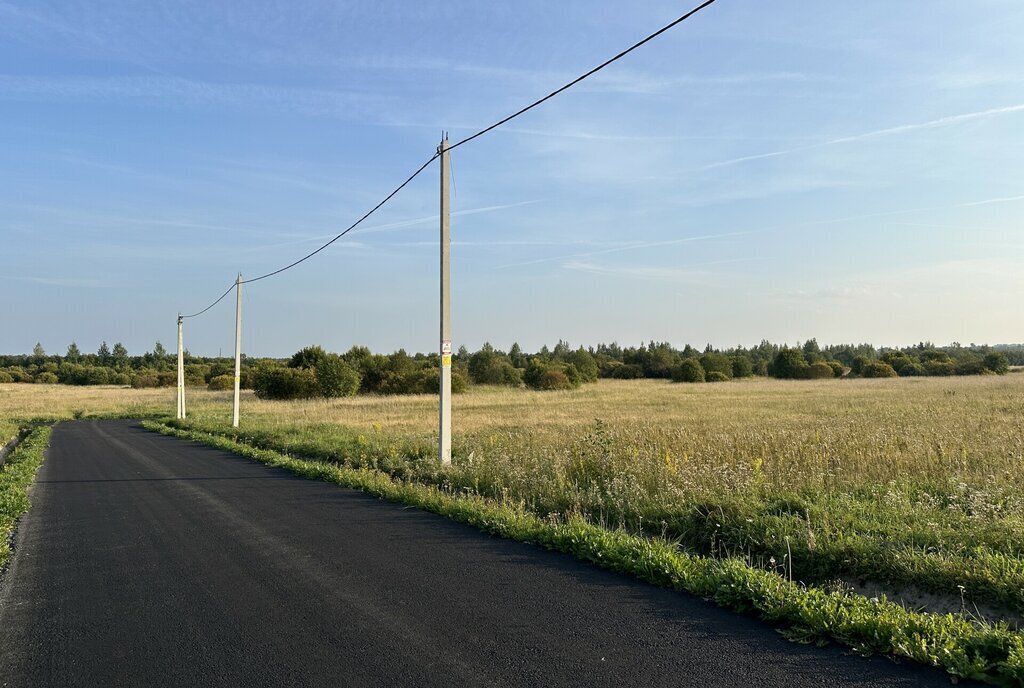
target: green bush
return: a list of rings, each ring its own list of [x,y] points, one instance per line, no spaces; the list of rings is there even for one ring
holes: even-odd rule
[[[870,363],[870,359],[863,355],[856,355],[851,362],[851,373],[856,376],[861,376],[865,367]]]
[[[533,358],[528,366],[523,376],[524,382],[531,388],[539,390],[560,390],[578,388],[581,383],[579,372],[573,365],[567,365],[554,361],[547,363],[538,358]]]
[[[956,374],[956,364],[946,358],[946,360],[942,360],[935,358],[925,360],[924,354],[929,352],[922,352],[923,365],[928,376],[950,376]]]
[[[728,375],[718,370],[713,370],[706,373],[706,381],[710,383],[713,382],[725,382],[731,379]]]
[[[896,371],[889,365],[880,361],[873,361],[864,366],[861,375],[866,378],[888,378],[897,377]]]
[[[805,367],[803,375],[808,379],[835,379],[835,373],[831,365],[824,361],[817,361]]]
[[[928,375],[924,366],[918,362],[914,361],[910,361],[905,363],[897,369],[899,376],[904,377],[911,377]]]
[[[632,364],[627,364],[623,365],[618,365],[612,368],[611,369],[610,377],[617,379],[640,379],[644,377],[644,373],[643,369],[640,365]]]
[[[1009,363],[1007,358],[1002,352],[990,352],[984,356],[983,364],[986,369],[996,374],[1003,375],[1009,371]]]
[[[730,379],[732,375],[732,369],[733,365],[732,361],[727,355],[714,352],[710,352],[700,356],[700,364],[704,368],[706,375],[706,380],[710,382],[719,380],[711,380],[710,373],[717,372]]]
[[[315,371],[316,383],[320,396],[328,398],[351,396],[355,395],[359,388],[360,382],[360,374],[338,355],[331,354],[322,357],[316,366]]]
[[[772,376],[783,379],[801,379],[806,377],[808,365],[803,352],[799,349],[784,348],[775,356],[770,369]]]
[[[234,384],[234,376],[231,374],[222,374],[211,378],[207,386],[210,391],[218,391],[233,390]]]
[[[315,373],[312,369],[269,366],[260,366],[255,373],[253,383],[255,393],[258,398],[280,400],[310,398],[318,395]]]
[[[731,357],[732,378],[743,378],[752,376],[754,373],[752,362],[746,356],[740,355],[736,355]]]
[[[134,375],[130,383],[132,388],[140,389],[143,388],[154,388],[159,387],[159,380],[157,374],[151,371],[140,371]]]
[[[841,378],[845,374],[846,370],[842,364],[838,361],[827,361],[827,363],[832,369],[834,377]]]
[[[698,359],[686,358],[677,366],[673,369],[671,378],[673,382],[685,382],[689,383],[704,382],[706,378],[704,369]]]
[[[36,376],[35,382],[39,384],[58,384],[58,379],[57,375],[51,372],[43,372]]]
[[[13,378],[7,371],[0,371],[0,384],[4,384],[11,383],[15,380]]]
[[[480,351],[469,357],[468,370],[470,378],[474,383],[483,384],[518,386],[522,383],[522,374],[520,370],[516,369],[508,359],[494,351],[488,344]]]
[[[967,358],[956,362],[956,375],[980,375],[987,372],[982,360],[978,358]]]

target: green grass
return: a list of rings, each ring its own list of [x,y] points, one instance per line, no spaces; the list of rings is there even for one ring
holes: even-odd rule
[[[2,446],[17,435],[19,428],[19,424],[11,419],[4,418],[0,418],[0,446]]]
[[[306,477],[356,488],[385,499],[421,508],[477,527],[486,532],[533,543],[572,554],[608,569],[631,573],[642,580],[706,597],[729,609],[752,613],[785,626],[790,637],[807,642],[835,640],[863,653],[883,652],[942,668],[955,676],[1011,685],[1024,683],[1024,637],[1002,625],[980,624],[955,615],[919,614],[881,599],[870,599],[844,591],[809,588],[792,582],[774,572],[755,567],[742,558],[705,556],[687,552],[666,539],[601,526],[578,514],[540,516],[521,502],[494,499],[458,489],[454,483],[424,484],[411,475],[400,477],[375,467],[349,467],[338,463],[296,458],[221,435],[147,422],[146,427],[169,435],[197,440]]]
[[[17,519],[29,509],[27,490],[44,458],[44,452],[48,444],[51,430],[48,426],[33,429],[30,433],[7,459],[0,471],[0,571],[5,567],[11,553],[9,539]]]

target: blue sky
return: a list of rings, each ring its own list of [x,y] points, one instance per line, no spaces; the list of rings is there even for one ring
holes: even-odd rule
[[[1015,0],[822,3],[722,1],[561,96],[453,153],[453,328],[455,345],[580,343],[661,341],[722,346],[817,338],[821,342],[870,341],[877,343],[1024,342],[1024,5]],[[37,340],[50,352],[122,340],[133,354],[174,340],[176,313],[202,309],[228,286],[238,271],[250,277],[288,264],[354,221],[432,154],[444,129],[456,140],[536,99],[686,11],[689,5],[673,2],[239,2],[63,2],[0,0],[0,323],[0,352],[27,352]],[[338,351],[360,342],[378,350],[435,350],[437,343],[437,172],[436,163],[366,224],[302,266],[244,289],[244,350],[259,355],[284,355],[313,342]],[[185,344],[195,353],[233,350],[233,303],[227,299],[204,316],[188,321]]]

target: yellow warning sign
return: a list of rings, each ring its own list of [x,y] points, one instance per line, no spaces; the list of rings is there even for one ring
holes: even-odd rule
[[[452,358],[451,354],[444,354],[441,359],[442,366],[447,367],[451,367],[452,362]]]

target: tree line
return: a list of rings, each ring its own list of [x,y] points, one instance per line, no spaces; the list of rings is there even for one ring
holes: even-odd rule
[[[767,376],[785,379],[817,379],[847,377],[888,377],[1005,374],[1013,366],[1024,366],[1024,345],[960,345],[938,346],[924,342],[904,348],[877,348],[867,343],[820,346],[814,338],[791,347],[763,340],[758,346],[698,350],[688,345],[679,350],[667,342],[654,342],[625,348],[616,343],[574,348],[561,339],[555,346],[527,354],[516,342],[505,352],[487,343],[473,353],[462,346],[453,357],[452,391],[459,393],[472,384],[523,386],[540,390],[572,389],[599,379],[667,379],[679,382],[718,382],[754,376]],[[242,357],[241,384],[263,398],[335,397],[356,394],[402,394],[435,393],[439,385],[440,361],[438,354],[408,354],[404,349],[384,356],[359,345],[342,354],[328,352],[318,345],[303,348],[288,359]],[[63,355],[48,355],[39,344],[27,355],[0,355],[0,382],[84,385],[129,385],[136,388],[176,386],[176,358],[157,341],[151,351],[133,357],[120,342],[109,348],[105,341],[95,353],[82,353],[74,342]],[[233,387],[234,361],[230,358],[197,357],[185,352],[185,384],[226,390]]]

